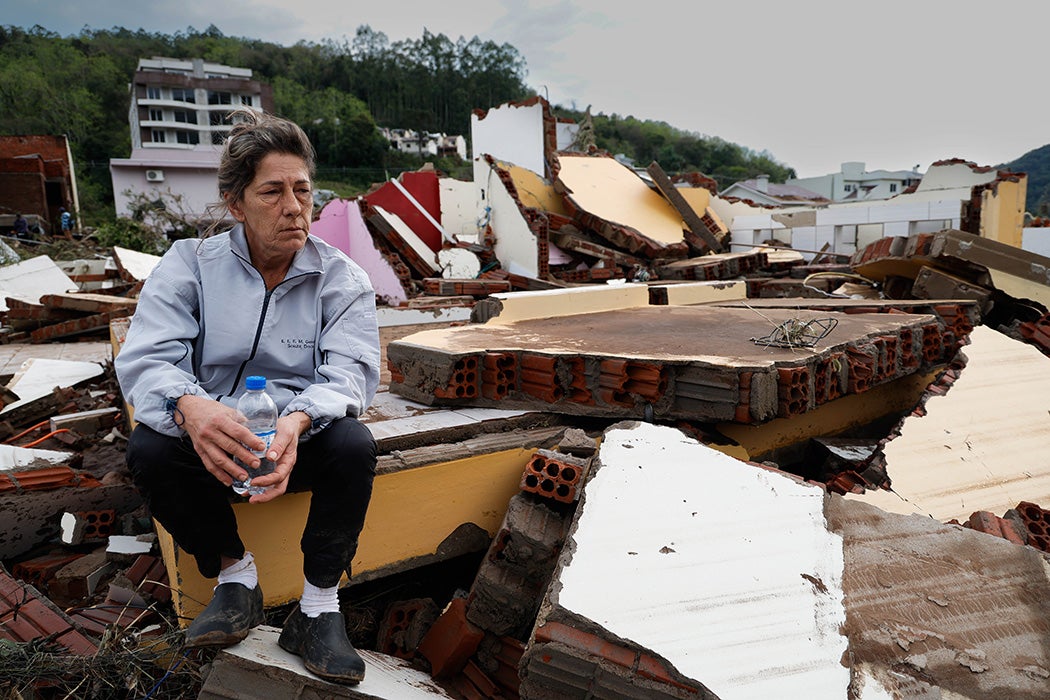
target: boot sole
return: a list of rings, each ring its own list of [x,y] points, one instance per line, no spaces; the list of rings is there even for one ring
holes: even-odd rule
[[[238,633],[230,634],[219,632],[213,632],[205,634],[191,640],[187,639],[184,643],[184,648],[225,648],[236,644],[244,640],[250,632],[246,630],[243,634]]]

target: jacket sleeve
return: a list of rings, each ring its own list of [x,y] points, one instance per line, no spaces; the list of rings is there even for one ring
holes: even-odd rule
[[[312,419],[312,426],[302,437],[308,437],[323,429],[333,420],[345,416],[360,417],[374,398],[380,379],[380,351],[374,292],[366,275],[359,270],[349,270],[349,276],[335,275],[336,282],[329,282],[322,293],[326,319],[318,340],[318,350],[321,360],[315,372],[315,381],[290,401],[281,412],[285,415],[295,411],[303,411]]]
[[[134,419],[161,433],[177,437],[186,434],[175,422],[174,405],[181,396],[188,394],[207,396],[207,392],[199,386],[193,371],[193,342],[199,332],[199,284],[196,276],[174,250],[164,256],[151,273],[143,287],[125,340],[114,361],[115,370],[124,397],[134,408]]]

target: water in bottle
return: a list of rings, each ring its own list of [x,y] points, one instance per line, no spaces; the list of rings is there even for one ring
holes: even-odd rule
[[[238,411],[244,416],[248,428],[266,444],[263,450],[251,450],[254,455],[261,460],[258,469],[252,469],[235,458],[236,463],[248,472],[248,477],[243,481],[234,481],[231,488],[240,495],[257,495],[263,493],[267,487],[252,486],[251,479],[271,473],[275,470],[275,463],[265,456],[275,435],[278,415],[276,406],[266,391],[266,377],[254,375],[246,377],[245,382],[246,390],[239,400],[237,406]]]

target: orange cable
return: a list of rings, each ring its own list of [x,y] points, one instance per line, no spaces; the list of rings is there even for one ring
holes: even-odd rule
[[[63,428],[51,432],[29,443],[28,443],[19,447],[27,448],[32,447],[46,440],[51,437],[60,433],[65,433],[71,430]]]
[[[4,444],[8,444],[21,437],[49,423],[49,419],[41,422],[25,430],[18,434],[11,437],[4,441]]]

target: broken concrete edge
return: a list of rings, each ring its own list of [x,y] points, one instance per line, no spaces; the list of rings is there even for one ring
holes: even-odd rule
[[[800,414],[847,394],[862,393],[894,379],[939,365],[956,351],[972,328],[962,310],[940,316],[897,314],[844,314],[836,323],[850,322],[857,336],[798,358],[737,356],[729,367],[701,357],[689,362],[678,358],[569,352],[563,347],[533,354],[520,349],[515,333],[541,333],[531,327],[494,324],[490,331],[468,327],[422,332],[389,344],[387,354],[391,375],[390,392],[427,404],[469,405],[515,409],[556,410],[570,415],[639,418],[656,418],[754,423]],[[486,334],[486,352],[465,350],[450,352],[442,348],[470,346],[463,338]],[[758,314],[773,325],[786,312],[770,310]],[[636,312],[649,317],[664,307],[637,307]],[[692,307],[674,307],[678,316]],[[808,313],[796,310],[790,318]],[[671,319],[659,317],[664,325]]]
[[[587,511],[587,483],[598,477],[603,466],[600,448],[582,484],[578,506],[569,523],[550,584],[544,594],[519,667],[522,683],[542,698],[544,692],[565,693],[581,691],[597,678],[597,684],[629,685],[633,693],[646,692],[655,698],[697,698],[703,700],[717,700],[717,696],[699,680],[687,677],[657,651],[620,636],[596,621],[560,606],[561,580],[558,574],[571,564],[578,547],[577,532]],[[611,432],[634,430],[646,424],[638,421],[624,420],[607,427],[598,442],[604,447]],[[801,479],[793,475],[753,464],[800,483]],[[658,428],[678,432],[685,442],[694,439],[676,428]],[[576,670],[549,671],[560,663]],[[574,672],[580,678],[572,679]]]
[[[675,657],[655,655],[635,634],[626,638],[616,630],[648,630],[654,640],[665,638],[650,624],[626,625],[627,618],[644,616],[644,603],[625,613],[625,620],[606,622],[605,614],[616,615],[599,605],[586,614],[563,605],[564,586],[575,586],[575,603],[605,600],[618,583],[599,571],[596,587],[568,570],[581,552],[580,534],[590,499],[603,495],[597,503],[618,503],[619,489],[584,493],[521,662],[522,696],[543,698],[569,695],[595,686],[645,687],[649,697],[665,698],[726,696],[731,690],[758,690],[763,685],[834,688],[839,694],[868,682],[913,698],[919,688],[942,688],[967,697],[987,697],[993,688],[1012,687],[1024,698],[1043,698],[1048,677],[1040,625],[1048,585],[1045,573],[1050,556],[1030,548],[979,537],[959,525],[941,523],[926,516],[890,514],[868,504],[854,504],[815,485],[774,469],[770,471],[813,491],[810,505],[819,515],[816,527],[841,554],[825,566],[819,552],[810,563],[789,561],[779,584],[784,589],[775,596],[761,584],[761,600],[779,599],[780,610],[800,604],[793,596],[810,591],[811,612],[830,641],[819,641],[805,624],[793,632],[795,643],[812,646],[805,663],[779,663],[759,650],[764,643],[783,651],[792,647],[791,640],[777,639],[759,622],[741,639],[723,605],[754,606],[757,600],[745,590],[729,589],[708,604],[716,618],[694,618],[693,625],[716,619],[726,624],[704,628],[721,660],[705,658],[695,640],[685,643]],[[707,567],[714,552],[688,547],[688,536],[678,531],[646,539],[650,547],[672,540],[665,556],[690,556],[682,561]],[[648,432],[633,443],[631,434],[645,424],[624,422],[607,429],[593,480],[606,468],[604,446],[640,447]],[[670,453],[662,463],[651,451],[633,450],[614,474],[630,480],[637,466],[671,467]],[[1002,625],[1000,607],[983,602],[990,595],[1032,619],[1033,629]],[[705,516],[712,501],[689,499],[690,490],[664,497],[668,507],[683,499],[682,513]],[[931,570],[951,570],[951,576],[940,580],[946,594],[929,593]],[[590,523],[592,538],[607,539],[608,512],[600,523]],[[992,572],[1013,568],[1006,561],[1029,572],[1003,581]],[[740,535],[756,542],[753,556],[777,544],[761,544],[756,531]],[[662,444],[685,444],[669,430],[659,428]],[[672,667],[670,658],[678,658],[692,668],[690,675]],[[789,502],[797,488],[765,495]],[[708,572],[713,581],[729,572],[714,567]],[[651,605],[666,608],[674,599],[657,598]],[[801,583],[791,585],[792,572],[801,569]],[[622,428],[628,435],[614,438],[610,432]],[[998,581],[993,591],[986,586],[990,576]],[[768,480],[755,476],[755,486]]]

